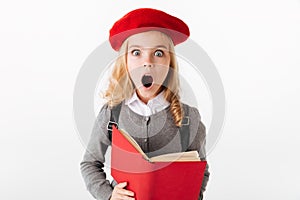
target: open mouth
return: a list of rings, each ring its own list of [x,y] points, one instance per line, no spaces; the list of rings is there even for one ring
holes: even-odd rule
[[[141,81],[144,87],[148,88],[152,86],[153,82],[153,77],[150,75],[145,75],[143,76]]]

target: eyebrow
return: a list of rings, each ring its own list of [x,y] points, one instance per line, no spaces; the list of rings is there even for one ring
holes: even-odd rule
[[[154,49],[156,48],[160,48],[169,49],[164,45],[159,45],[152,47],[146,47],[138,45],[131,45],[127,48],[131,49],[132,48],[150,48]]]

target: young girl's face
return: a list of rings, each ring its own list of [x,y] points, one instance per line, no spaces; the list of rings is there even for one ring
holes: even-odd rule
[[[156,31],[147,31],[149,32],[144,32],[133,35],[128,38],[127,68],[131,79],[135,85],[139,97],[142,101],[146,103],[157,95],[167,76],[169,71],[170,59],[170,51],[169,53],[170,39],[166,35],[160,32]]]

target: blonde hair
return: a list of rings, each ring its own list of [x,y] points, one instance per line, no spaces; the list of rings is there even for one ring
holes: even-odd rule
[[[125,40],[122,45],[119,51],[119,55],[113,67],[111,76],[109,80],[109,84],[107,89],[104,94],[104,98],[106,99],[109,106],[112,107],[117,105],[125,99],[131,98],[135,90],[135,87],[130,78],[129,74],[127,70],[127,58],[128,44],[128,40]],[[181,103],[180,104],[179,87],[178,65],[177,62],[173,42],[169,38],[170,42],[170,68],[164,84],[162,85],[164,92],[164,97],[170,104],[170,111],[173,117],[174,122],[176,126],[180,127],[184,115]]]

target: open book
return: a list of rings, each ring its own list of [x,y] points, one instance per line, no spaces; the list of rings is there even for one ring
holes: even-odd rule
[[[190,200],[194,200],[198,199],[206,165],[206,161],[200,161],[197,151],[184,152],[180,153],[171,153],[149,158],[142,150],[135,140],[126,132],[113,127],[112,140],[111,167],[111,174],[117,183],[123,182],[127,182],[127,189],[135,192],[135,200],[163,200],[167,199],[178,200],[186,199]]]
[[[185,161],[200,161],[199,155],[197,151],[190,151],[186,152],[174,153],[165,154],[149,158],[143,151],[136,141],[124,130],[120,129],[119,132],[119,133],[123,135],[134,148],[142,155],[144,159],[149,161],[150,162],[173,162],[178,161],[176,162]]]

